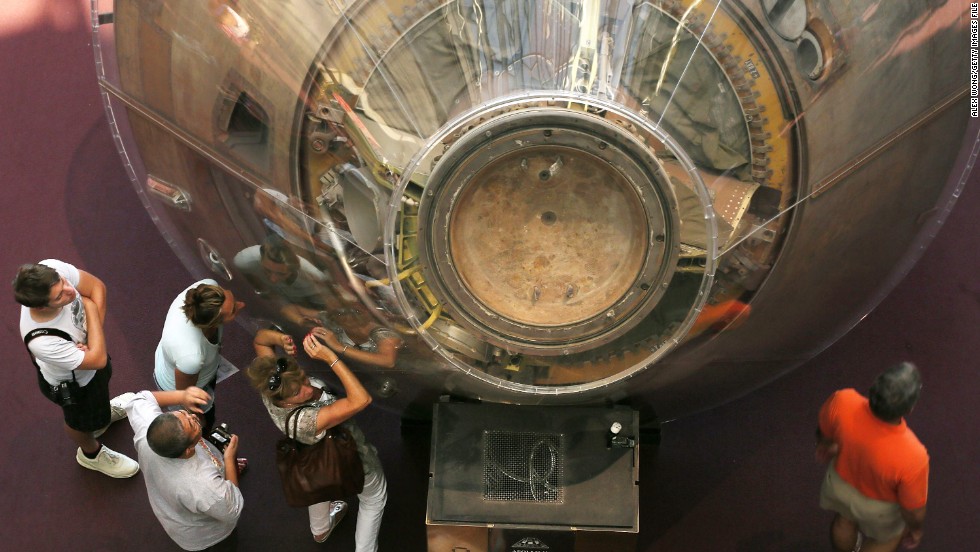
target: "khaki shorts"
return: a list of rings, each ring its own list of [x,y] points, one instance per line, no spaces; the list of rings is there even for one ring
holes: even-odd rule
[[[821,488],[820,505],[822,509],[833,511],[856,523],[863,534],[879,542],[891,540],[901,535],[906,526],[898,504],[869,498],[865,496],[839,476],[831,463],[827,471]]]

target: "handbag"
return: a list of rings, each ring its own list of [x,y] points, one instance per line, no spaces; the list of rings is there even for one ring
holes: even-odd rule
[[[339,425],[331,428],[323,439],[311,445],[306,445],[289,436],[288,428],[291,418],[293,427],[292,435],[296,436],[297,420],[294,416],[305,407],[298,407],[291,412],[285,422],[286,437],[277,441],[276,462],[286,499],[289,506],[300,507],[344,498],[361,493],[364,485],[364,469],[354,440],[349,431]]]

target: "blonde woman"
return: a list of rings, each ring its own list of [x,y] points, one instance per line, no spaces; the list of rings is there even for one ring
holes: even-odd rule
[[[387,496],[385,477],[375,448],[366,441],[365,436],[351,418],[371,403],[371,396],[356,377],[336,354],[323,343],[329,331],[318,327],[305,337],[302,344],[304,350],[311,358],[324,362],[334,371],[342,385],[346,396],[339,398],[329,391],[323,381],[307,375],[294,359],[296,348],[289,336],[273,330],[260,330],[253,341],[257,356],[248,369],[249,379],[258,391],[274,423],[287,435],[305,444],[313,444],[324,438],[331,427],[341,425],[350,432],[356,442],[365,473],[364,490],[358,495],[359,507],[355,536],[356,552],[376,552],[378,548],[378,533]],[[342,500],[309,505],[310,528],[316,542],[324,542],[346,512],[347,505]],[[294,417],[296,429],[293,435],[293,420],[286,428],[286,420],[293,411],[302,408]],[[276,347],[285,350],[285,355],[277,356]]]

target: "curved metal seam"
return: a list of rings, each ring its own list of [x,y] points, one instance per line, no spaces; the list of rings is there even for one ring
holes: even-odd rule
[[[719,257],[728,253],[750,238],[762,231],[768,223],[783,216],[810,199],[818,197],[847,176],[856,170],[879,156],[907,134],[917,129],[938,116],[957,102],[965,97],[969,88],[965,86],[944,99],[903,127],[894,132],[856,156],[851,161],[816,185],[810,193],[791,204],[761,225],[752,230],[718,255]]]

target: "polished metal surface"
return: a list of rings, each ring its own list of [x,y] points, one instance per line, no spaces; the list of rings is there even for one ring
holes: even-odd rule
[[[223,0],[93,0],[96,57],[110,121],[134,184],[182,260],[199,276],[215,276],[249,301],[254,327],[276,321],[295,334],[323,323],[367,350],[397,345],[395,368],[370,363],[354,366],[389,407],[415,413],[441,393],[523,404],[582,404],[626,401],[646,415],[667,418],[720,403],[762,384],[820,351],[867,313],[907,269],[944,217],[971,167],[979,126],[968,117],[968,2],[937,0],[913,3],[752,0],[573,1]],[[263,244],[283,249],[294,275],[272,285],[263,274],[226,261]]]

